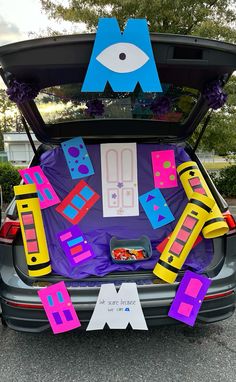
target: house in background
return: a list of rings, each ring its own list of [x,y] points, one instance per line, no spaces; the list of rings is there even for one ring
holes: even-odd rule
[[[7,153],[8,161],[15,165],[28,165],[33,156],[33,151],[28,139],[27,134],[22,132],[11,132],[7,133],[3,133],[4,151]],[[34,134],[30,133],[36,148],[40,145],[40,142],[38,142]]]

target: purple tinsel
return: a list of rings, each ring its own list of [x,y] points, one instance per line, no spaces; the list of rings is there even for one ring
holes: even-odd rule
[[[215,110],[221,108],[225,103],[227,99],[227,95],[223,90],[220,81],[214,81],[206,86],[203,92],[203,96],[206,100],[208,104],[209,107]]]
[[[37,87],[30,84],[25,83],[21,83],[16,80],[13,80],[10,85],[10,86],[6,91],[7,95],[8,95],[10,100],[16,103],[21,103],[32,100],[33,99],[38,95],[39,90]]]
[[[150,109],[155,115],[159,116],[167,113],[171,111],[172,103],[171,105],[171,100],[166,96],[162,96],[152,101],[150,108]]]
[[[85,111],[91,116],[99,116],[103,115],[104,111],[104,106],[101,100],[95,99],[93,100],[91,100],[87,101],[86,105],[88,109]]]

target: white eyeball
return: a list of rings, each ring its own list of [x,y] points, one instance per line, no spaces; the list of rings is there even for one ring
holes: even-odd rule
[[[101,52],[96,58],[100,63],[112,71],[119,73],[127,73],[132,72],[142,67],[149,59],[146,53],[145,53],[139,48],[135,45],[130,43],[117,43],[108,47]]]

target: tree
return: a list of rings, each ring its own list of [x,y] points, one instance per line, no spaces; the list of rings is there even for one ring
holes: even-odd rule
[[[10,101],[6,93],[5,89],[0,89],[0,150],[3,150],[3,138],[2,133],[8,132],[11,131],[17,120],[17,114],[18,112],[16,107],[14,103]]]
[[[41,0],[43,10],[53,19],[70,21],[75,23],[80,22],[84,23],[89,31],[94,31],[97,25],[98,17],[116,17],[122,29],[128,18],[132,17],[137,18],[147,18],[151,32],[189,34],[194,34],[206,37],[221,39],[232,42],[236,40],[236,32],[234,25],[236,19],[235,0],[151,0],[113,0],[109,1],[103,0],[68,0],[67,5],[63,5],[63,1],[49,0]]]
[[[236,151],[236,128],[235,124],[236,112],[236,77],[234,74],[226,85],[224,89],[228,95],[227,103],[220,110],[214,111],[211,117],[210,121],[204,134],[201,140],[200,148],[204,150],[208,150],[210,151],[214,150],[217,154],[225,156],[229,153]],[[190,139],[190,143],[194,144],[199,133],[202,127],[202,122],[197,130]]]

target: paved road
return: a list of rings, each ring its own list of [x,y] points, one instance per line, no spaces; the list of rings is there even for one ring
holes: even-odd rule
[[[0,327],[0,382],[51,382],[55,381],[66,382],[78,381],[83,382],[148,382],[152,381],[171,382],[236,382],[236,314],[234,317],[223,322],[205,326],[199,326],[192,328],[179,326],[173,327],[163,327],[151,329],[147,332],[128,331],[78,332],[72,332],[55,336],[49,332],[39,335],[19,333]]]

